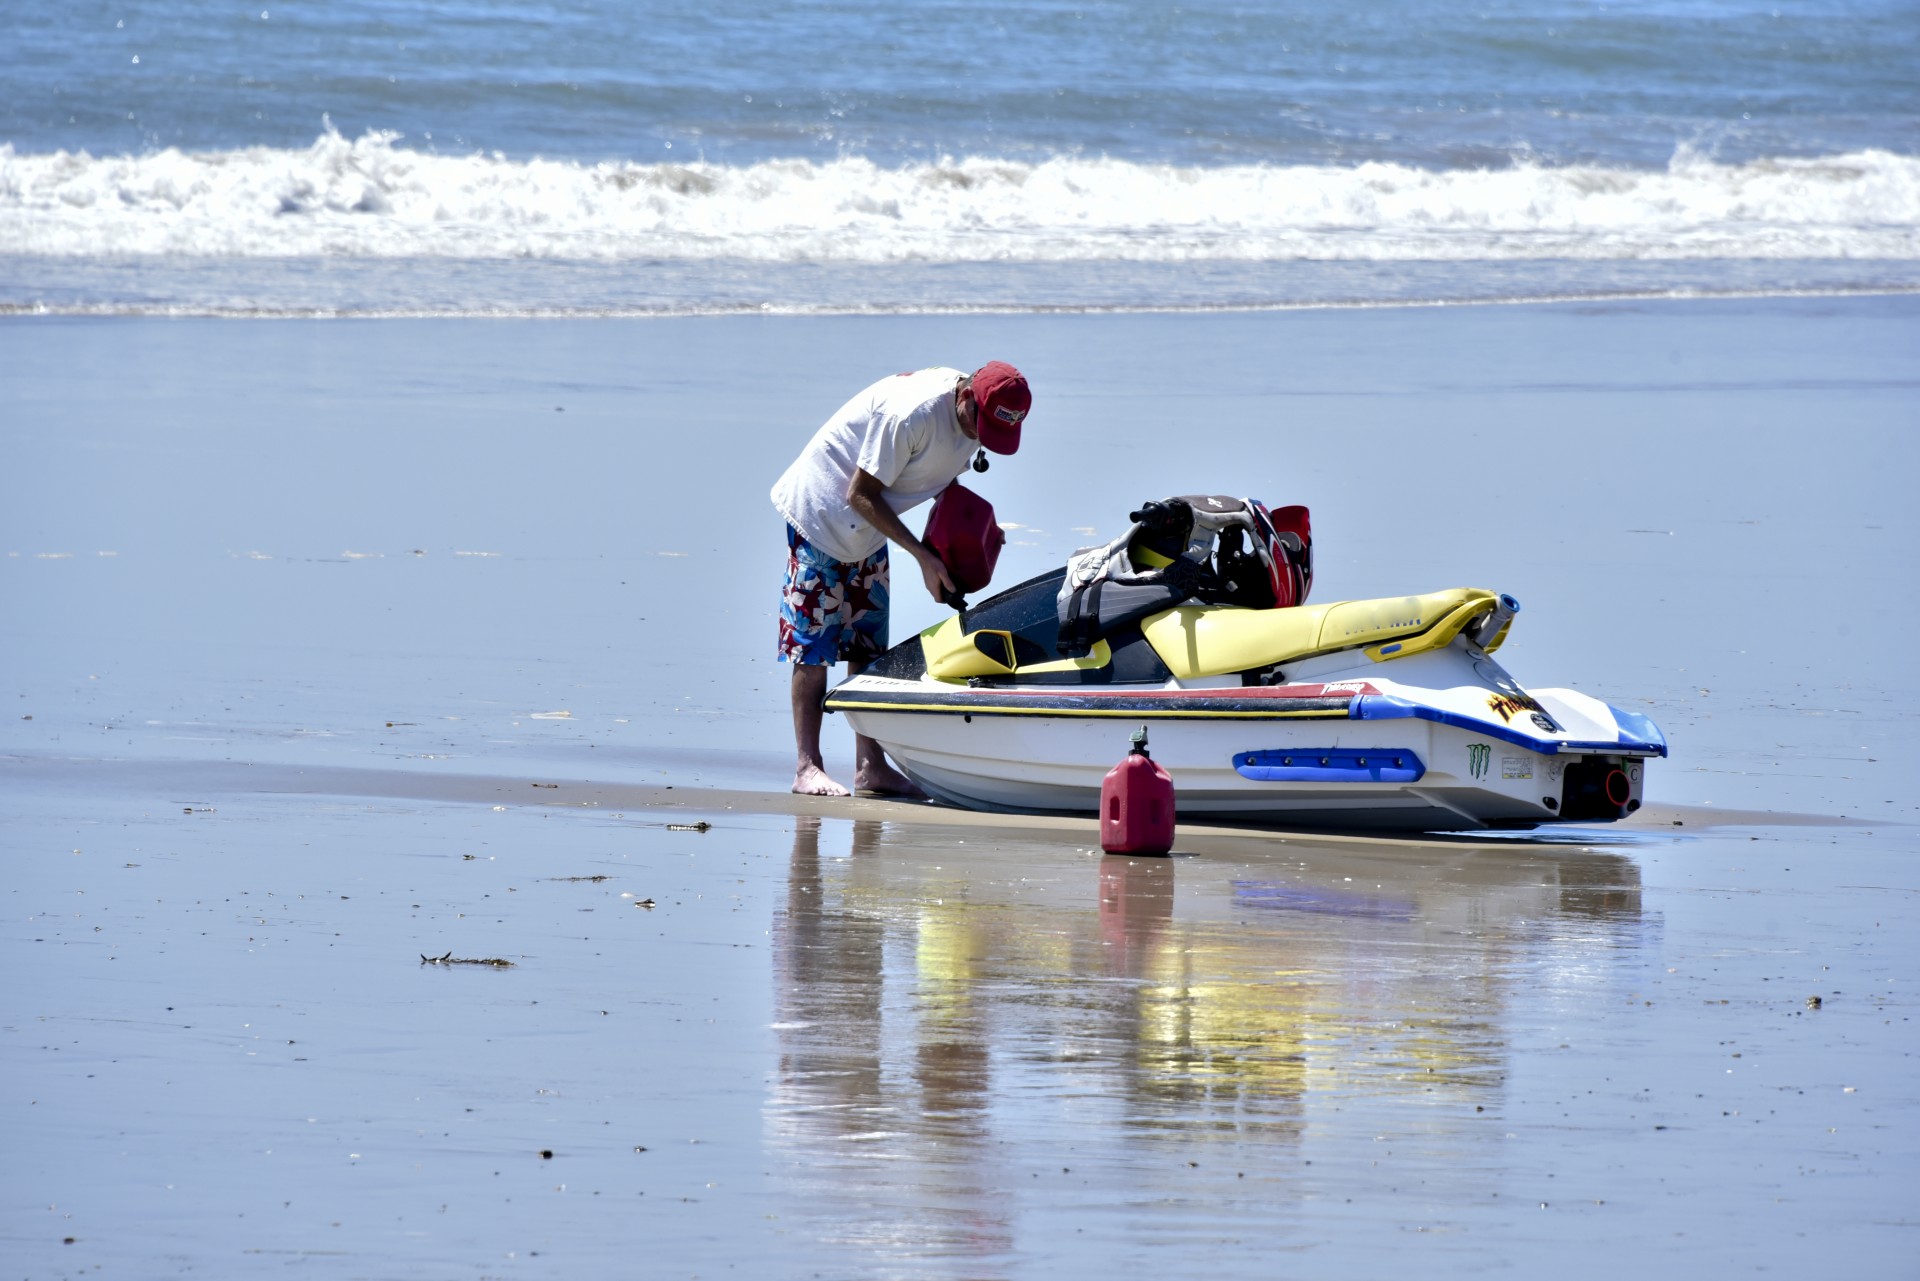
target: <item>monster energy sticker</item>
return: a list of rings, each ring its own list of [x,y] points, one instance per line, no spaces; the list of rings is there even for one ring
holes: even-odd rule
[[[1489,768],[1491,757],[1491,748],[1489,744],[1481,743],[1473,743],[1468,746],[1469,765],[1471,776],[1476,779],[1484,778]]]
[[[1533,772],[1530,758],[1522,756],[1504,756],[1502,760],[1502,778],[1510,780],[1519,779],[1532,779]]]

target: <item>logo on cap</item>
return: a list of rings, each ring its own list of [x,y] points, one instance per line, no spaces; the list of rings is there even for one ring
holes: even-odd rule
[[[1006,406],[997,406],[993,411],[994,416],[1001,421],[1016,426],[1022,421],[1025,415],[1025,411],[1016,410]]]

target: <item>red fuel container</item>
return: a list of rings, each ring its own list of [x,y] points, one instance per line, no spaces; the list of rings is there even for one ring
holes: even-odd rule
[[[1103,782],[1101,804],[1101,846],[1109,854],[1163,855],[1170,851],[1174,838],[1175,822],[1174,789],[1170,775],[1148,755],[1145,727],[1133,735],[1131,752],[1106,775]]]
[[[935,500],[922,540],[942,561],[960,594],[978,591],[988,586],[1006,536],[997,522],[993,505],[955,480]]]

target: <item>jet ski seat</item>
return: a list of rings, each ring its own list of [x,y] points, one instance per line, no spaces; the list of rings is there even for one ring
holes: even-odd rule
[[[1316,655],[1363,647],[1375,661],[1387,661],[1443,647],[1464,631],[1490,653],[1506,639],[1517,603],[1486,590],[1462,588],[1427,594],[1274,609],[1254,609],[1223,605],[1181,605],[1149,616],[1141,624],[1141,634],[1172,675],[1184,679],[1258,671]],[[1017,684],[1023,677],[1105,667],[1113,658],[1106,640],[1098,641],[1083,656],[1052,660],[1045,649],[1007,629],[988,626],[966,630],[967,619],[955,615],[920,634],[925,671],[936,679],[958,682],[977,677],[1010,679]]]
[[[1492,653],[1505,639],[1518,603],[1487,590],[1459,588],[1433,593],[1277,609],[1183,605],[1152,616],[1140,624],[1146,639],[1176,678],[1185,679],[1248,672],[1346,649],[1363,648],[1374,661],[1388,661],[1444,647],[1463,631],[1485,639],[1483,649]]]

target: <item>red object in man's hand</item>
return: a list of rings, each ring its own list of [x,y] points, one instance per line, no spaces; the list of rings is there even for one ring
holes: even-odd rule
[[[955,480],[936,498],[921,541],[941,559],[960,594],[977,591],[987,587],[1006,539],[990,503]]]

